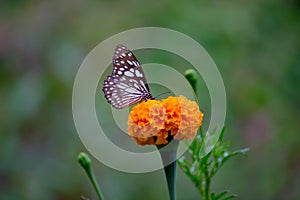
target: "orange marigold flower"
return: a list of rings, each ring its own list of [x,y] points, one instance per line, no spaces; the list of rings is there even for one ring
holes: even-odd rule
[[[200,110],[196,102],[188,100],[185,96],[180,96],[178,97],[169,97],[161,101],[155,100],[150,100],[141,103],[135,106],[130,113],[128,120],[128,134],[140,145],[153,144],[158,145],[163,144],[167,144],[172,138],[179,140],[188,139],[192,139],[197,134],[197,129],[201,126],[202,122],[203,114]]]

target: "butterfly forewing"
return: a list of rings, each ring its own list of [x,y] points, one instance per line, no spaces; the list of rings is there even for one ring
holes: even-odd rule
[[[126,107],[130,105],[138,102],[142,100],[151,99],[152,97],[149,90],[145,75],[138,61],[131,51],[123,45],[117,45],[114,54],[112,62],[113,66],[113,70],[111,75],[106,78],[103,85],[102,89],[108,102],[114,107],[120,109]]]

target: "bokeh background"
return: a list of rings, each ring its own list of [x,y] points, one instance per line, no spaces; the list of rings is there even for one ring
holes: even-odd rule
[[[2,0],[0,8],[0,199],[6,200],[23,199],[38,199],[51,200],[78,199],[82,195],[96,200],[95,194],[84,172],[77,163],[77,153],[86,150],[80,141],[73,122],[71,107],[71,98],[74,79],[80,64],[91,49],[108,37],[119,32],[132,28],[147,26],[157,26],[173,29],[187,34],[202,44],[214,60],[222,74],[227,94],[228,106],[225,138],[231,141],[231,149],[246,147],[252,148],[248,158],[238,157],[226,163],[213,181],[213,191],[218,192],[226,190],[239,195],[239,199],[300,199],[300,136],[299,132],[300,112],[300,6],[299,0],[209,1],[152,1],[146,2],[134,0],[125,1],[67,0],[40,1]],[[145,174],[128,174],[111,169],[93,159],[93,166],[105,198],[110,200],[157,199],[167,199],[167,189],[162,170]],[[179,168],[177,174],[177,191],[178,199],[201,199],[196,189]],[[168,64],[179,65],[172,58]],[[209,107],[203,106],[203,110],[209,113]]]

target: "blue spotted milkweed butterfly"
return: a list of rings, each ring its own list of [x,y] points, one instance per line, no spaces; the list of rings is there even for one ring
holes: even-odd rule
[[[112,60],[113,68],[112,74],[107,77],[103,84],[102,89],[105,97],[110,104],[117,109],[121,109],[141,101],[146,101],[149,99],[154,99],[152,96],[144,73],[139,62],[133,54],[128,48],[121,44],[120,44],[115,47],[114,55]]]

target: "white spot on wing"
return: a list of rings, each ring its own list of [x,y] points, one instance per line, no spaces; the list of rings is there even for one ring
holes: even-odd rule
[[[127,76],[132,77],[135,75],[129,71],[126,71],[124,74]]]
[[[139,91],[133,88],[126,88],[125,91],[129,93],[137,93]]]
[[[132,61],[133,63],[136,67],[140,65],[135,61]]]
[[[124,77],[123,75],[120,79],[121,81],[125,81],[126,79],[125,75]]]
[[[134,83],[134,87],[138,88],[139,90],[139,85],[136,83]]]
[[[126,86],[119,84],[116,85],[116,86],[121,89],[125,89],[126,87]]]
[[[139,70],[135,70],[135,73],[137,77],[143,77],[143,75],[142,72],[141,74]]]
[[[147,89],[143,81],[141,79],[140,82],[145,91],[147,91]]]

